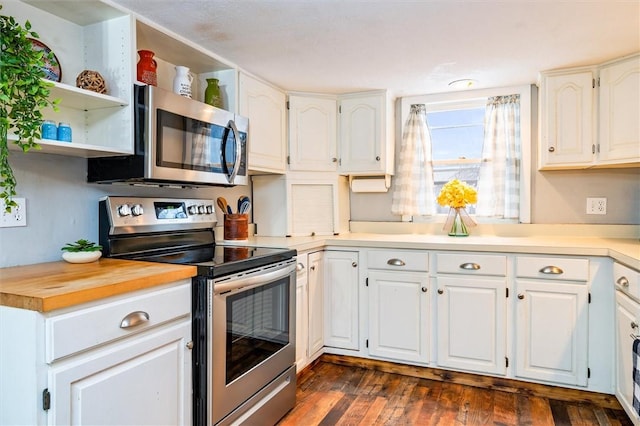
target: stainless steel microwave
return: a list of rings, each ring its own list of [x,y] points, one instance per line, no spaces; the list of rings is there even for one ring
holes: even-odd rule
[[[88,159],[88,181],[104,183],[123,182],[190,186],[217,185],[227,186],[248,184],[247,160],[247,145],[248,119],[218,108],[148,85],[141,86],[135,85],[134,90],[134,153],[129,155]]]

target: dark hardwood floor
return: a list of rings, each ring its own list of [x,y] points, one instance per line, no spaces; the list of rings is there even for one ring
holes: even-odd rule
[[[317,363],[303,371],[298,377],[296,406],[279,422],[279,426],[352,425],[366,426],[375,425],[536,425],[633,425],[619,405],[605,396],[601,404],[598,399],[588,400],[581,396],[588,393],[578,391],[574,402],[563,389],[562,400],[541,396],[545,388],[556,389],[552,387],[539,387],[541,391],[536,392],[526,389],[521,392],[517,390],[505,391],[465,385],[446,380],[435,380],[331,362],[331,357],[323,356]]]

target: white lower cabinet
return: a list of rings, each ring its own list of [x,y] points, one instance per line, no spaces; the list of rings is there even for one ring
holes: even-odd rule
[[[131,341],[123,342],[97,351],[89,357],[78,357],[51,369],[49,373],[49,389],[52,405],[50,418],[52,424],[69,425],[122,425],[126,424],[145,425],[182,425],[188,422],[191,403],[190,370],[187,366],[191,361],[187,347],[191,333],[191,321],[183,321],[178,324]]]
[[[615,316],[616,330],[615,334],[616,348],[616,380],[615,395],[626,412],[636,425],[640,424],[640,418],[633,406],[634,377],[633,372],[633,345],[635,340],[640,338],[640,295],[640,271],[634,270],[616,262],[614,266],[615,296]]]
[[[588,378],[588,306],[589,288],[587,283],[588,273],[588,259],[525,257],[518,257],[516,263],[516,289],[517,293],[516,310],[516,377],[586,387]]]
[[[325,304],[324,327],[324,344],[330,347],[353,350],[357,350],[359,346],[359,316],[358,311],[359,295],[358,291],[359,275],[358,251],[341,251],[327,250],[324,254],[324,298]]]
[[[308,273],[307,269],[308,261],[308,253],[298,253],[297,259],[296,296],[296,341],[295,362],[298,373],[307,365],[308,361],[307,351],[308,345],[308,333],[309,321],[308,314],[309,310],[308,303]]]
[[[148,425],[182,425],[191,423],[192,402],[191,351],[191,279],[157,289],[141,291],[63,310],[44,313],[0,306],[0,377],[0,424],[63,425],[121,425],[125,424]]]
[[[633,416],[637,424],[640,419],[634,414],[633,403],[633,353],[632,349],[635,338],[639,333],[638,324],[640,324],[640,305],[621,291],[616,291],[616,385],[615,394],[621,404],[629,416]]]
[[[505,374],[507,366],[506,355],[506,286],[504,278],[481,278],[437,277],[437,349],[439,366],[495,374]]]
[[[425,364],[429,362],[430,334],[430,321],[431,309],[428,272],[429,260],[429,252],[420,250],[372,249],[366,252],[367,264],[366,295],[363,303],[367,306],[368,316],[367,336],[369,356],[413,363]]]
[[[436,253],[437,320],[437,366],[500,375],[506,374],[508,363],[507,356],[506,313],[507,307],[506,256],[468,253]]]
[[[324,251],[310,253],[308,256],[308,336],[307,358],[314,359],[320,354],[324,344]]]
[[[425,273],[415,272],[398,272],[375,270],[370,270],[368,276],[368,306],[369,318],[368,337],[369,352],[371,356],[418,363],[427,363],[429,359],[429,324],[430,306],[428,293],[429,285],[429,278]]]

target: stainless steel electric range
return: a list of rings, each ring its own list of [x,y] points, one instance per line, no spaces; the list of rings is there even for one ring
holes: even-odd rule
[[[291,249],[215,245],[214,229],[216,218],[213,200],[122,197],[110,196],[99,201],[99,240],[105,256],[126,259],[193,265],[197,266],[197,276],[192,280],[193,360],[193,422],[195,426],[237,424],[275,424],[295,403],[295,261],[296,251]]]

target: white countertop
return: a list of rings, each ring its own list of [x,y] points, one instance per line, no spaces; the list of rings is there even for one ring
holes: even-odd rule
[[[276,237],[254,236],[241,243],[257,246],[294,248],[300,252],[329,246],[365,248],[392,248],[438,250],[518,253],[589,256],[607,256],[632,268],[640,270],[640,243],[639,239],[608,238],[604,237],[546,236],[508,237],[483,235],[463,237],[450,237],[446,235],[411,234],[347,233],[333,236],[297,237]]]

